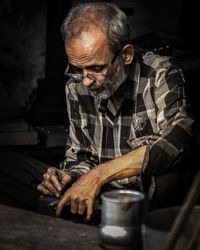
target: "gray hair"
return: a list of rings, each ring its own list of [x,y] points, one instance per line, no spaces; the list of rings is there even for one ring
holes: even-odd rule
[[[118,50],[130,40],[130,30],[128,20],[126,15],[117,5],[109,3],[101,2],[95,2],[91,3],[80,4],[70,10],[70,11],[64,20],[61,26],[61,32],[63,39],[67,44],[72,38],[79,37],[82,31],[88,31],[93,25],[100,29],[106,34],[111,50],[116,51]]]

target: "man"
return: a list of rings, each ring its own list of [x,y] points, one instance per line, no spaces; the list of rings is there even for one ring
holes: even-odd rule
[[[72,9],[62,24],[62,31],[68,63],[66,74],[70,78],[66,85],[66,95],[68,115],[70,122],[65,161],[63,163],[63,169],[49,168],[45,174],[43,182],[38,186],[38,190],[45,195],[53,195],[60,197],[61,190],[65,187],[66,191],[58,203],[56,213],[58,217],[66,204],[70,204],[72,213],[82,214],[87,210],[87,220],[91,218],[93,211],[93,205],[95,200],[104,186],[109,184],[114,188],[135,188],[143,191],[150,202],[150,207],[155,208],[173,205],[180,203],[184,197],[188,189],[193,171],[190,166],[186,166],[182,164],[193,147],[195,127],[194,119],[189,115],[184,90],[184,81],[181,70],[167,57],[162,57],[149,52],[143,55],[138,55],[130,41],[129,28],[126,15],[113,3],[94,3],[82,4]]]

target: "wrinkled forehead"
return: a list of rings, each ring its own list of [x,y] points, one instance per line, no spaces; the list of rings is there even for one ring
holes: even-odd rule
[[[68,59],[76,57],[77,58],[81,57],[86,55],[96,57],[104,57],[105,55],[109,56],[109,54],[113,55],[111,50],[106,36],[102,31],[94,29],[90,29],[92,30],[82,32],[80,36],[78,37],[73,38],[67,43],[65,43],[65,49]]]

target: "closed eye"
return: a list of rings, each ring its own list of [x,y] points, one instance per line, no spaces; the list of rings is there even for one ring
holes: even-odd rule
[[[99,73],[103,71],[106,66],[107,65],[92,65],[84,68],[90,72],[95,73]],[[68,72],[77,74],[81,74],[83,73],[83,69],[75,66],[73,65],[69,65]]]
[[[102,72],[105,67],[105,65],[91,65],[93,66],[86,67],[86,69],[92,72],[98,73]]]

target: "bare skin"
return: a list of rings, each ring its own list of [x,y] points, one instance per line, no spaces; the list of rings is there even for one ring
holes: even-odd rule
[[[85,75],[89,73],[94,69],[99,67],[106,68],[110,62],[112,58],[113,54],[110,51],[110,49],[106,41],[107,41],[105,36],[102,32],[96,31],[91,30],[90,32],[83,32],[80,38],[72,39],[70,43],[64,47],[68,58],[69,63],[77,68],[82,70],[81,74]],[[101,85],[100,84],[100,83],[89,78],[85,77],[83,80],[83,85],[87,87],[91,87],[96,88]]]
[[[67,185],[71,184],[71,183],[73,180],[72,175],[70,175],[64,171],[62,170],[60,170],[54,167],[50,167],[47,171],[43,176],[43,182],[37,186],[38,192],[39,190],[42,194],[47,195],[59,197],[60,195],[61,190]]]
[[[101,31],[94,28],[87,32],[83,32],[79,38],[75,38],[71,40],[68,44],[65,44],[65,51],[70,65],[71,65],[80,70],[83,75],[87,75],[89,73],[93,72],[97,72],[106,70],[110,63],[114,55],[114,54],[111,50],[106,37]],[[130,44],[123,47],[121,53],[124,61],[124,65],[130,65],[133,59],[134,53],[134,47]],[[101,87],[102,83],[97,81],[92,80],[87,77],[83,77],[83,85],[90,88],[96,88]],[[118,61],[116,58],[116,63],[109,72],[109,74],[114,74]]]

